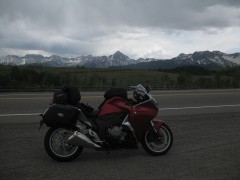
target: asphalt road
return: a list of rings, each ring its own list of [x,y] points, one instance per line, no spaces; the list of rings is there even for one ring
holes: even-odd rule
[[[40,119],[37,114],[43,112],[48,105],[52,95],[51,93],[0,93],[0,179],[240,179],[240,89],[236,90],[223,90],[155,91],[152,92],[153,96],[158,100],[160,109],[159,114],[167,123],[171,127],[174,137],[174,142],[171,150],[165,156],[153,157],[149,155],[139,146],[139,150],[119,150],[108,153],[104,152],[97,152],[87,149],[74,161],[67,163],[59,163],[49,158],[44,149],[43,144],[43,139],[48,127],[44,127],[41,131],[38,131],[38,123]],[[97,107],[103,99],[102,97],[103,93],[82,93],[82,101],[87,102],[92,106]]]

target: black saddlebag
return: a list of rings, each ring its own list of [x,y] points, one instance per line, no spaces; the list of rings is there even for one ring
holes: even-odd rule
[[[110,89],[106,91],[104,95],[105,99],[106,100],[111,99],[113,97],[120,97],[126,99],[127,99],[127,90],[123,88],[110,88]]]
[[[43,120],[45,124],[49,127],[71,127],[75,125],[76,123],[79,111],[74,107],[70,105],[67,105],[55,104],[51,106],[44,112],[43,116]]]
[[[53,95],[53,103],[60,104],[69,104],[75,106],[76,106],[79,101],[80,101],[81,97],[80,93],[78,89],[79,88],[73,87],[71,87],[67,85],[68,86],[64,86],[61,90],[56,91]]]

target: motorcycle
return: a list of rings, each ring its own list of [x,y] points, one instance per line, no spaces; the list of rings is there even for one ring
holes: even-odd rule
[[[94,110],[89,106],[79,102],[81,98],[79,91],[73,88],[66,87],[59,91],[54,93],[53,104],[48,107],[42,115],[41,113],[42,118],[40,122],[40,130],[44,122],[49,128],[44,139],[44,146],[47,153],[52,159],[59,161],[69,161],[73,160],[82,152],[83,148],[90,148],[99,151],[109,151],[109,150],[125,148],[130,149],[137,149],[140,142],[145,151],[152,155],[163,155],[169,151],[173,142],[173,135],[168,125],[157,117],[158,113],[158,104],[157,102],[150,93],[150,89],[147,85],[146,89],[141,84],[131,87],[133,91],[133,99],[127,99],[127,93],[126,89],[116,88],[109,89],[104,95],[105,99],[98,109]]]

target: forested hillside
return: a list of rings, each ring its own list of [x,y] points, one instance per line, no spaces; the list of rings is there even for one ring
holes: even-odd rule
[[[240,88],[240,68],[238,67],[227,69],[210,70],[199,67],[184,67],[166,70],[127,70],[105,69],[90,69],[82,67],[74,68],[50,68],[38,66],[2,66],[0,68],[0,91],[11,90],[52,90],[60,87],[66,84],[70,84],[78,87],[83,90],[103,90],[107,88],[115,86],[128,88],[129,86],[138,84],[140,83],[145,85],[147,84],[151,85],[153,89],[186,88]]]

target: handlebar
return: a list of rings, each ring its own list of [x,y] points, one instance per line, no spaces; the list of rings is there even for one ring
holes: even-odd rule
[[[140,84],[136,85],[138,86],[130,86],[131,89],[136,90],[137,90],[149,93],[151,91],[151,87],[148,85],[145,87],[144,87]]]

